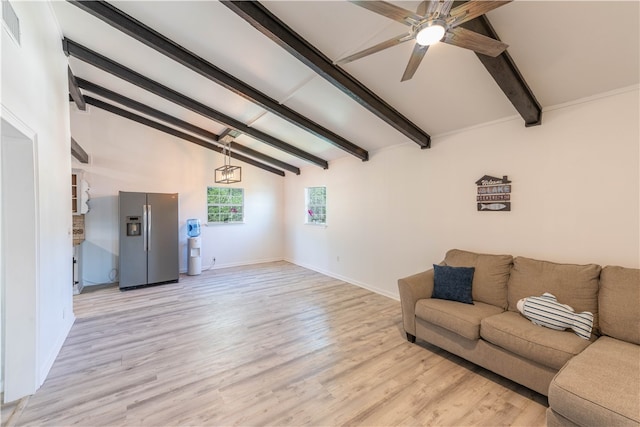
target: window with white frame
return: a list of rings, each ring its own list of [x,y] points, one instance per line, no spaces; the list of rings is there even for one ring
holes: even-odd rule
[[[244,219],[244,190],[241,188],[217,187],[207,187],[207,213],[208,223],[242,223]]]
[[[326,224],[327,217],[326,196],[326,187],[322,186],[323,187],[309,187],[305,189],[305,223],[310,224]]]

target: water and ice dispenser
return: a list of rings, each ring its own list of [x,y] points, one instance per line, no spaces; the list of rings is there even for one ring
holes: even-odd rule
[[[201,254],[200,223],[199,219],[188,219],[187,222],[188,248],[188,268],[187,275],[200,275],[202,270],[201,263]]]
[[[139,216],[126,216],[126,236],[140,236],[142,228],[141,225],[141,220]]]

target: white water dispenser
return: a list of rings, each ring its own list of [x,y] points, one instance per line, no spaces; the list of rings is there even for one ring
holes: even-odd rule
[[[188,246],[188,266],[187,275],[200,275],[202,270],[201,263],[201,254],[200,221],[197,219],[188,219],[187,222]]]

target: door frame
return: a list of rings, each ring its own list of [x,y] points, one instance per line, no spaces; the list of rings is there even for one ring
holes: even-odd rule
[[[0,182],[2,205],[0,212],[0,278],[2,290],[0,296],[3,314],[0,318],[0,329],[3,350],[0,355],[0,367],[2,371],[4,402],[10,402],[34,393],[42,383],[39,371],[39,300],[40,272],[39,253],[40,249],[39,214],[38,145],[36,132],[2,104],[0,158]],[[24,220],[24,227],[15,226]]]

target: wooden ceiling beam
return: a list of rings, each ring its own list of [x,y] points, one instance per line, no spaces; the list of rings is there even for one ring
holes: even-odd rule
[[[288,121],[356,157],[364,161],[368,160],[368,152],[360,147],[293,110],[222,70],[211,63],[189,51],[163,35],[133,18],[105,1],[70,1],[76,6],[107,23],[115,28],[199,74]]]
[[[79,161],[84,164],[87,164],[89,161],[89,157],[87,153],[86,152],[72,136],[71,138],[71,152],[72,156],[76,158]]]
[[[405,117],[361,83],[341,68],[334,65],[331,60],[290,28],[257,1],[220,1],[227,7],[255,28],[287,51],[332,84],[361,105],[423,148],[430,148],[430,136]]]
[[[212,140],[216,142],[220,140],[221,136],[153,108],[98,85],[78,77],[77,79],[79,87],[94,94],[118,103],[119,104],[137,111],[146,115]],[[301,170],[297,167],[284,162],[237,143],[232,143],[232,150],[235,152],[240,152],[277,167],[294,173],[299,175]]]
[[[477,53],[476,54],[479,59],[512,104],[524,120],[526,127],[540,125],[542,121],[542,108],[513,60],[506,49],[505,51],[496,57],[492,57]],[[460,26],[470,30],[497,40],[500,40],[485,14],[462,24]],[[459,5],[465,3],[464,1],[455,1],[452,7],[454,8]]]
[[[79,59],[115,76],[172,102],[231,128],[239,131],[289,154],[328,170],[327,161],[278,139],[270,135],[249,126],[237,120],[154,81],[128,68],[65,37],[62,42],[65,54]]]
[[[77,82],[73,73],[68,65],[68,81],[69,93],[71,96],[78,109],[82,111],[86,111],[86,104],[82,94],[78,86]]]
[[[171,127],[167,126],[131,112],[94,98],[87,96],[84,98],[88,104],[130,120],[184,140],[188,141],[200,146],[222,154],[223,149],[206,141]],[[233,158],[248,164],[281,176],[285,175],[284,171],[278,169],[237,153],[233,153]]]

